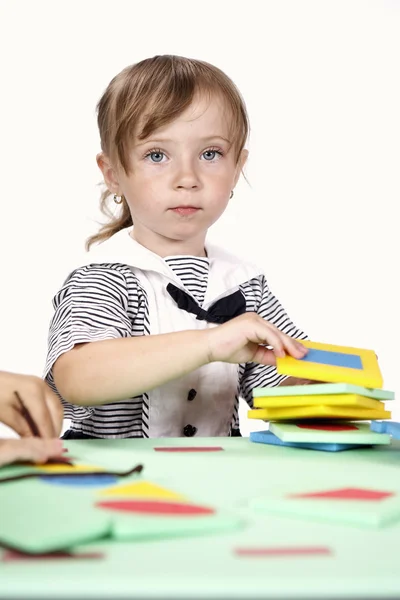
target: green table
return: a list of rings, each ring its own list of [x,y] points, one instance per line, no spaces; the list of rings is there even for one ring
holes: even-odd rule
[[[381,529],[375,529],[259,514],[250,508],[249,501],[283,484],[341,487],[377,487],[400,490],[400,443],[394,441],[391,446],[334,453],[276,447],[252,443],[246,438],[179,439],[66,441],[71,454],[84,455],[88,463],[117,464],[120,470],[140,462],[144,464],[142,478],[186,495],[194,501],[225,509],[242,517],[245,524],[241,529],[212,535],[143,542],[108,542],[92,544],[79,549],[105,551],[103,560],[22,562],[0,563],[0,597],[15,598],[230,598],[400,598],[400,522]],[[332,554],[317,556],[238,556],[234,549],[241,548],[312,546],[329,547]],[[155,446],[223,446],[221,452],[177,453],[153,451]]]

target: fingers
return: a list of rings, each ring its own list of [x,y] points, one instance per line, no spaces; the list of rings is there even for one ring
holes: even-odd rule
[[[309,350],[300,342],[286,335],[281,333],[282,336],[284,336],[284,341],[283,341],[286,352],[296,359],[300,359],[306,356]]]
[[[53,438],[57,436],[59,432],[56,430],[47,401],[47,395],[46,384],[40,379],[33,378],[24,388],[20,393],[22,399],[31,416],[37,425],[41,438]]]
[[[21,413],[14,404],[3,406],[0,412],[0,421],[15,431],[19,435],[22,437],[31,437],[32,433],[28,424],[28,423]]]
[[[15,393],[17,392],[36,425],[41,438],[56,438],[60,433],[62,425],[63,411],[61,403],[45,382],[37,377],[4,372],[0,372],[0,420],[17,432],[22,437],[30,437],[34,434],[26,418],[23,414],[21,404]]]
[[[44,463],[50,458],[60,458],[63,454],[63,444],[61,439],[53,439],[47,440],[35,438],[26,438],[24,439],[10,439],[0,440],[0,466],[19,461],[27,461],[35,463]]]
[[[256,349],[255,348],[255,353],[252,359],[252,362],[263,365],[270,366],[276,366],[276,357],[274,351],[269,349],[264,346],[258,345]]]
[[[264,339],[262,342],[273,348],[273,351],[276,357],[283,357],[288,354],[297,359],[303,358],[308,352],[307,348],[297,340],[294,339],[285,334],[272,324],[259,317],[262,323]]]

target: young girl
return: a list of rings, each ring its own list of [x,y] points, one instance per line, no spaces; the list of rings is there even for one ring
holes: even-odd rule
[[[227,206],[247,158],[248,119],[244,102],[232,81],[216,67],[200,61],[174,56],[156,56],[124,69],[110,83],[97,107],[102,152],[96,157],[108,190],[102,196],[103,210],[110,195],[120,210],[88,243],[89,248],[96,242],[90,262],[74,271],[54,299],[55,314],[50,325],[46,379],[63,400],[67,417],[72,417],[72,427],[65,438],[102,438],[239,435],[238,400],[240,395],[251,405],[253,387],[278,385],[286,378],[276,375],[275,357],[288,354],[301,359],[307,350],[293,338],[306,338],[292,323],[277,299],[273,296],[260,269],[206,242],[207,229],[220,218]]]

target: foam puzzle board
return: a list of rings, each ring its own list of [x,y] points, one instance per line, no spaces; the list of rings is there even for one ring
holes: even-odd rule
[[[340,406],[368,408],[380,411],[385,410],[385,406],[383,402],[370,398],[354,394],[347,394],[329,395],[322,394],[318,395],[313,395],[268,397],[258,397],[253,399],[253,404],[254,408],[269,408],[273,409],[280,408],[312,406],[319,405]]]
[[[253,393],[253,398],[259,398],[287,396],[292,396],[331,395],[335,395],[356,394],[360,396],[371,398],[376,400],[387,401],[393,400],[395,396],[394,392],[381,389],[373,389],[346,383],[316,383],[308,385],[280,386],[271,388],[265,387],[254,388]]]
[[[8,546],[12,549],[35,554],[40,554],[68,549],[73,546],[100,539],[108,534],[111,529],[111,518],[108,512],[93,510],[93,500],[90,494],[72,489],[62,489],[47,485],[37,480],[25,480],[6,484],[0,487],[0,513],[1,517],[0,538],[0,543]]]
[[[276,358],[277,373],[301,378],[333,383],[348,383],[370,388],[383,388],[383,381],[375,352],[370,350],[305,341],[300,342],[310,350],[303,359],[296,359],[290,356]]]
[[[283,441],[294,442],[335,443],[340,443],[381,445],[390,444],[390,435],[372,432],[369,424],[352,422],[332,422],[324,424],[322,423],[277,423],[271,422],[269,427],[271,432],[273,433]]]
[[[243,520],[236,516],[219,512],[214,514],[197,517],[160,516],[128,515],[121,514],[113,517],[112,530],[113,539],[122,540],[159,539],[167,538],[203,535],[211,533],[216,533],[241,529],[244,525]]]
[[[273,409],[267,408],[253,409],[248,411],[248,418],[252,419],[271,420],[290,420],[301,419],[326,418],[362,420],[373,419],[391,419],[391,411],[377,410],[359,407],[334,406],[324,405],[315,405],[313,406],[287,407]]]
[[[250,502],[251,507],[258,512],[285,516],[316,521],[323,521],[335,523],[341,523],[355,526],[377,528],[391,525],[400,521],[400,496],[398,492],[390,489],[368,488],[319,488],[315,485],[313,488],[293,490],[289,488],[265,495]]]
[[[368,447],[367,445],[335,443],[334,442],[328,443],[297,442],[284,442],[270,431],[266,430],[267,431],[250,432],[250,440],[254,442],[272,445],[295,448],[319,451],[336,452]]]

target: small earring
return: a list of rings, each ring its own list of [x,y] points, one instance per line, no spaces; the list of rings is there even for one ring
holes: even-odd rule
[[[230,194],[230,198],[231,200],[234,194],[234,191],[232,190]]]
[[[116,194],[115,193],[113,199],[115,203],[119,205],[120,204],[123,202],[124,198],[124,196],[123,195],[119,196]]]

